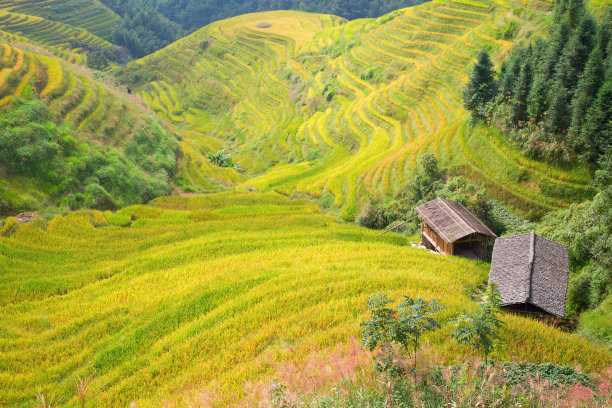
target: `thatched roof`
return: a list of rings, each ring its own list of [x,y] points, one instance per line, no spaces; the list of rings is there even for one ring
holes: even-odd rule
[[[569,277],[569,260],[567,247],[563,245],[539,236],[532,231],[531,233],[508,237],[499,238],[495,241],[489,277],[489,283],[494,283],[498,285],[504,306],[528,303],[557,316],[564,317],[566,312],[566,300]]]
[[[459,240],[472,234],[480,234],[486,237],[496,238],[496,235],[487,226],[462,205],[456,202],[440,198],[436,198],[414,209],[433,230],[447,242],[451,243]]]

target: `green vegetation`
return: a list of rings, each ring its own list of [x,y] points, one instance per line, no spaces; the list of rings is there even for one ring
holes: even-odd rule
[[[500,338],[499,332],[504,323],[499,318],[502,313],[501,308],[502,304],[501,295],[493,283],[487,287],[485,298],[481,303],[479,309],[473,313],[463,314],[458,317],[456,321],[457,326],[451,334],[456,341],[461,344],[468,344],[476,351],[481,350],[484,356],[485,366],[488,364],[488,358],[496,343]]]
[[[212,22],[243,14],[272,10],[297,10],[318,13],[333,14],[349,19],[354,19],[368,17],[377,17],[397,9],[423,3],[428,0],[388,0],[383,2],[375,1],[350,0],[346,1],[334,0],[329,1],[317,0],[307,2],[294,0],[245,2],[233,0],[229,1],[221,1],[217,0],[204,2],[196,0],[157,0],[153,2],[142,0],[130,0],[129,2],[137,9],[153,8],[171,20],[179,24],[186,29],[197,29]],[[113,0],[102,0],[107,4]]]
[[[208,13],[267,4],[178,1],[0,0],[0,217],[0,274],[0,405],[23,407],[54,401],[67,406],[136,407],[255,404],[262,384],[276,377],[269,402],[281,406],[384,406],[389,400],[399,406],[505,404],[553,405],[579,391],[596,393],[598,373],[610,365],[611,200],[612,154],[607,146],[610,88],[607,84],[609,24],[600,4],[588,3],[601,21],[595,22],[577,2],[560,2],[551,14],[551,2],[495,0],[437,0],[374,18],[349,21],[337,16],[291,11],[254,13],[215,22],[145,57],[117,68],[126,57],[111,41],[127,47],[134,55],[144,55],[181,35],[179,26]],[[532,230],[570,247],[571,276],[568,310],[580,323],[576,334],[516,315],[498,316],[496,307],[473,299],[485,282],[489,265],[412,248],[417,221],[406,222],[401,233],[382,236],[347,221],[378,229],[413,216],[413,207],[436,196],[461,202],[501,235]],[[317,356],[328,356],[357,333],[366,316],[361,306],[374,293],[405,297],[394,310],[386,297],[371,303],[372,319],[363,326],[369,347],[386,344],[379,375],[366,368],[372,356],[364,350],[345,360],[352,370],[336,372],[316,363]],[[526,148],[518,131],[508,138],[503,124],[531,115],[562,136],[593,134],[592,140],[572,139],[578,148],[562,161],[557,142],[536,144],[552,155]],[[304,373],[304,366],[318,369],[309,391],[287,382],[282,370]],[[338,384],[338,394],[309,397],[354,374],[364,381]],[[26,224],[9,215],[32,209],[42,216]],[[485,351],[485,367],[472,357],[470,345]],[[470,121],[462,95],[483,119]],[[390,343],[410,348],[409,362]],[[395,2],[368,2],[375,8],[393,7]],[[460,342],[450,341],[457,316],[463,322],[454,333]],[[546,40],[534,40],[550,26],[555,27]],[[551,77],[537,74],[550,61]],[[505,340],[492,349],[496,335]],[[353,6],[333,1],[324,6]],[[352,12],[364,13],[362,1]],[[511,99],[498,98],[509,88]],[[568,367],[582,367],[589,376]]]
[[[405,351],[413,349],[415,381],[418,368],[417,363],[417,354],[423,334],[441,327],[434,318],[444,308],[438,304],[437,300],[428,301],[418,297],[414,299],[405,295],[396,310],[388,307],[394,300],[387,298],[385,293],[368,299],[368,305],[366,310],[371,312],[371,320],[361,323],[362,345],[371,351],[379,347],[388,351],[392,344],[397,344],[403,347]],[[387,356],[378,356],[377,368],[383,370],[393,367],[392,359]]]
[[[225,167],[232,168],[237,170],[241,170],[238,164],[233,161],[230,154],[225,152],[225,148],[215,153],[209,152],[207,155],[209,161],[214,164],[221,167]]]
[[[139,58],[152,53],[175,41],[184,35],[183,29],[175,22],[171,21],[155,10],[155,2],[139,0],[100,0],[122,18],[121,25],[115,26],[112,33],[112,39],[113,43],[127,48],[132,56]]]
[[[496,100],[486,110],[487,118],[501,128],[514,139],[524,152],[550,160],[580,160],[596,166],[599,159],[611,148],[612,132],[611,124],[612,118],[612,71],[609,66],[612,56],[612,12],[608,12],[599,25],[580,0],[559,0],[554,3],[552,24],[549,28],[550,35],[546,40],[540,39],[525,45],[515,47],[502,64]],[[497,85],[491,76],[485,80],[477,71],[477,65],[464,96],[466,107],[471,110],[484,109],[486,103],[492,99],[496,90],[474,100],[472,83],[481,90],[490,88],[484,85],[487,80],[493,86]]]
[[[515,47],[502,63],[498,82],[494,77],[494,72],[486,50],[482,50],[464,93],[464,105],[472,111],[474,119],[486,119],[487,124],[496,125],[523,151],[539,160],[587,163],[595,177],[592,191],[597,194],[590,200],[556,212],[548,212],[537,227],[546,237],[569,246],[572,277],[568,302],[569,315],[602,307],[583,319],[584,330],[594,337],[609,342],[609,334],[598,316],[609,316],[609,311],[603,302],[611,296],[612,280],[612,254],[609,249],[612,236],[611,222],[612,202],[610,190],[612,164],[612,104],[612,72],[609,65],[612,60],[612,14],[609,10],[599,25],[580,0],[561,0],[554,3],[548,37]],[[572,191],[559,183],[555,186],[543,181],[539,189],[547,195],[571,200]],[[519,173],[515,183],[521,185],[520,177],[528,177]],[[476,125],[475,132],[483,131],[484,125]]]
[[[525,406],[543,408],[552,408],[568,406],[599,407],[608,404],[605,393],[593,391],[590,378],[569,367],[557,366],[553,364],[504,363],[485,366],[476,361],[459,365],[429,367],[421,372],[418,380],[414,381],[404,376],[369,375],[367,376],[356,374],[334,385],[332,393],[307,393],[278,382],[272,383],[265,401],[275,408],[357,408],[368,407],[372,408],[401,407],[436,407],[449,406],[467,408],[478,406]],[[396,364],[402,364],[402,360],[396,360]]]
[[[382,294],[368,299],[367,310],[371,312],[371,320],[362,323],[363,346],[381,352],[373,357],[376,361],[373,375],[368,375],[359,364],[359,352],[351,352],[352,364],[346,364],[341,355],[333,355],[328,358],[338,366],[334,369],[340,371],[342,381],[335,383],[330,393],[306,386],[287,375],[289,386],[275,378],[270,385],[264,402],[276,408],[389,407],[453,406],[458,407],[489,406],[517,406],[544,407],[575,406],[595,407],[607,400],[605,380],[597,384],[593,377],[569,367],[550,363],[538,364],[523,362],[487,362],[487,355],[493,348],[492,339],[501,339],[502,322],[498,318],[501,302],[499,293],[494,286],[489,286],[479,310],[471,316],[461,315],[458,320],[463,324],[450,334],[463,343],[469,343],[476,349],[485,349],[485,366],[476,360],[457,365],[445,366],[427,359],[436,359],[436,353],[420,354],[423,369],[418,370],[416,347],[414,354],[414,375],[408,378],[405,348],[391,348],[392,343],[406,346],[408,330],[412,334],[420,333],[440,326],[432,318],[440,307],[419,298],[413,299],[404,295],[404,303],[410,306],[407,316],[401,306],[396,310],[387,307],[392,301]],[[301,376],[309,376],[308,366],[297,366]],[[317,364],[311,360],[306,365]]]
[[[103,209],[114,208],[148,201],[152,198],[170,193],[172,179],[176,170],[178,147],[173,137],[160,123],[118,90],[98,81],[88,74],[62,63],[59,59],[30,52],[24,52],[20,48],[0,44],[2,51],[2,73],[6,79],[0,84],[1,127],[0,134],[0,216],[13,215],[25,210],[47,210],[51,207],[69,209],[86,207]]]
[[[493,64],[487,51],[484,49],[479,53],[477,63],[475,64],[469,81],[463,94],[464,104],[465,108],[476,114],[481,109],[494,97],[497,92],[497,83],[494,75]]]
[[[171,178],[175,168],[176,144],[158,124],[151,120],[136,131],[131,140],[124,145],[122,151],[111,146],[103,147],[97,144],[79,140],[70,123],[53,121],[53,116],[47,105],[32,95],[28,99],[15,101],[14,106],[5,111],[0,120],[0,162],[8,177],[18,176],[39,186],[39,191],[45,193],[49,202],[35,203],[24,207],[18,193],[9,189],[0,188],[0,214],[15,214],[24,210],[34,210],[43,205],[56,204],[74,209],[83,207],[102,209],[115,209],[126,205],[148,201],[154,197],[169,194]]]
[[[355,220],[365,203],[364,197],[390,196],[398,194],[413,176],[420,155],[433,152],[450,175],[461,175],[485,186],[494,197],[522,215],[536,220],[549,211],[567,207],[572,203],[592,197],[592,175],[587,166],[549,163],[520,154],[506,138],[464,125],[468,114],[464,111],[460,91],[469,78],[471,62],[485,46],[494,62],[509,52],[513,43],[496,37],[498,30],[513,21],[522,22],[514,37],[518,40],[544,30],[548,20],[542,6],[529,3],[522,12],[509,2],[499,4],[438,1],[394,12],[380,18],[348,22],[330,17],[293,12],[256,13],[214,23],[148,57],[128,65],[120,74],[121,80],[143,96],[148,106],[180,130],[186,159],[182,162],[183,187],[195,191],[216,191],[220,185],[232,184],[286,194],[305,194],[317,199],[332,197],[332,205],[346,219]],[[214,166],[206,167],[205,152],[219,150],[222,146],[229,148],[246,172],[242,175],[222,173]],[[272,25],[266,29],[257,26],[264,21]]]
[[[489,265],[460,258],[446,257],[408,246],[406,237],[391,234],[378,238],[377,233],[323,214],[311,203],[287,199],[275,193],[228,192],[192,197],[164,197],[153,200],[153,205],[135,205],[115,212],[79,211],[44,221],[2,227],[0,238],[0,342],[0,394],[3,404],[19,407],[31,406],[37,389],[46,396],[56,395],[66,407],[79,405],[72,378],[95,374],[100,391],[87,403],[102,407],[135,404],[140,407],[154,407],[164,403],[186,406],[207,396],[212,406],[225,406],[248,397],[247,381],[267,381],[278,373],[280,361],[304,364],[313,352],[324,352],[349,341],[359,330],[359,323],[369,318],[362,308],[368,297],[383,290],[393,297],[405,294],[413,298],[438,299],[444,308],[436,318],[443,329],[425,333],[419,341],[423,349],[434,349],[441,363],[454,364],[470,357],[469,349],[448,340],[451,331],[446,323],[457,314],[478,307],[466,293],[486,280]],[[522,316],[504,315],[504,347],[495,350],[492,359],[582,366],[588,372],[610,365],[610,353],[585,339]]]

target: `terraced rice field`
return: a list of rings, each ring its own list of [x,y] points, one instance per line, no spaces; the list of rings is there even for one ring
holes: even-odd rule
[[[439,299],[446,309],[442,314],[443,321],[475,305],[465,290],[486,280],[488,264],[435,254],[406,245],[407,238],[390,234],[379,238],[376,233],[322,214],[314,204],[287,199],[275,193],[230,192],[203,196],[159,198],[150,206],[132,206],[116,212],[83,211],[57,217],[45,224],[37,222],[15,226],[9,221],[0,231],[0,405],[29,408],[36,390],[63,398],[62,405],[78,406],[71,390],[73,376],[96,372],[101,390],[90,404],[100,407],[130,406],[147,407],[199,404],[209,395],[212,406],[225,407],[246,397],[246,382],[270,381],[281,361],[303,362],[312,352],[323,352],[358,336],[367,296],[380,291]],[[496,351],[496,358],[579,364],[585,369],[599,369],[611,363],[609,354],[580,337],[560,331],[536,321],[515,316],[506,316],[505,347]],[[446,362],[464,358],[470,351],[448,341],[449,330],[445,328],[427,339]]]
[[[256,13],[215,23],[153,55],[136,62],[132,68],[149,70],[156,80],[140,88],[145,100],[151,108],[179,128],[191,130],[189,138],[194,140],[203,134],[231,150],[248,172],[242,185],[262,190],[275,190],[285,194],[303,193],[316,197],[331,193],[344,218],[351,219],[358,213],[362,193],[391,194],[400,190],[415,168],[419,156],[427,152],[434,152],[449,170],[484,182],[491,192],[524,214],[536,217],[553,208],[561,208],[591,193],[582,186],[589,177],[585,168],[566,169],[535,162],[514,153],[506,141],[466,128],[467,112],[462,108],[461,93],[477,54],[483,47],[489,48],[497,61],[509,51],[512,42],[498,39],[498,33],[512,21],[521,22],[517,39],[541,32],[546,25],[549,2],[439,0],[392,13],[379,19],[359,20],[348,23],[334,17],[291,12]],[[197,178],[204,180],[211,178],[202,168]],[[521,178],[519,173],[528,167],[531,173],[528,178]],[[287,26],[302,28],[285,32]],[[492,176],[493,167],[503,168]]]
[[[71,122],[86,138],[117,146],[121,145],[131,137],[148,113],[132,101],[126,93],[95,80],[88,71],[75,66],[71,66],[54,57],[24,51],[19,48],[0,43],[0,106],[6,106],[13,98],[21,96],[26,89],[34,89],[59,117]]]
[[[0,9],[0,32],[4,34],[5,40],[12,44],[20,43],[25,47],[36,47],[40,50],[50,51],[55,55],[72,63],[85,66],[89,49],[105,49],[113,46],[109,42],[83,29],[35,16],[10,12]]]
[[[81,28],[98,37],[106,40],[110,40],[112,36],[112,31],[116,24],[120,22],[120,17],[113,12],[107,7],[97,0],[0,0],[0,10],[5,10],[14,13],[18,13],[41,17],[52,22],[58,22],[72,27]]]

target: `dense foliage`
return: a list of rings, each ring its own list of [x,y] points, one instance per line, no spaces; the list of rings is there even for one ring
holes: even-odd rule
[[[449,177],[440,170],[434,155],[424,155],[420,160],[414,177],[399,194],[391,198],[372,198],[366,203],[357,220],[362,226],[379,229],[394,225],[415,215],[413,209],[417,206],[436,197],[446,198],[461,203],[490,227],[498,236],[519,234],[534,230],[548,238],[569,247],[571,276],[567,307],[569,316],[575,316],[580,312],[597,309],[590,319],[585,320],[581,330],[587,331],[591,337],[596,337],[608,342],[612,339],[610,333],[601,323],[612,315],[612,311],[602,303],[611,297],[612,277],[612,153],[608,152],[599,162],[593,187],[598,192],[592,200],[572,205],[567,209],[551,212],[538,222],[530,222],[514,214],[507,208],[495,200],[488,198],[486,191],[463,177]],[[417,218],[394,230],[416,235],[420,224]]]
[[[125,47],[133,56],[138,58],[152,53],[177,40],[190,31],[198,29],[212,22],[235,16],[259,11],[280,10],[297,10],[338,15],[350,19],[380,16],[393,10],[422,3],[427,0],[378,0],[374,1],[358,0],[311,1],[283,0],[262,0],[245,2],[209,0],[205,1],[190,0],[100,0],[122,18],[120,24],[113,28],[112,40],[115,44]]]
[[[210,0],[205,1],[195,0],[133,0],[137,3],[152,4],[154,8],[169,19],[178,23],[185,29],[196,29],[215,21],[242,14],[260,11],[277,10],[297,10],[338,15],[350,19],[369,17],[377,17],[396,9],[423,3],[427,0],[325,0],[308,1],[298,0],[260,0],[247,2],[232,0],[228,1]]]
[[[484,116],[508,133],[520,146],[524,152],[550,160],[582,160],[594,166],[612,145],[612,12],[608,12],[601,24],[597,24],[594,18],[584,7],[582,0],[559,0],[554,3],[552,23],[547,38],[515,47],[502,64],[497,83],[491,79],[491,62],[485,50],[481,53],[464,95],[465,107],[477,115]]]
[[[589,164],[594,171],[595,177],[593,188],[597,193],[593,199],[547,215],[537,226],[538,231],[549,238],[568,246],[572,272],[568,303],[569,315],[596,308],[609,298],[612,284],[612,199],[611,181],[612,177],[612,11],[608,11],[599,25],[580,0],[558,0],[554,4],[548,38],[515,47],[503,62],[497,79],[487,51],[482,50],[464,93],[464,106],[472,112],[475,118],[483,118],[502,129],[526,153],[546,160],[581,161]],[[610,342],[609,330],[601,330],[599,315],[610,317],[609,308],[594,311],[591,319],[581,320],[584,330],[594,337]]]
[[[170,179],[176,168],[177,142],[152,118],[145,122],[125,145],[120,148],[80,140],[74,129],[66,122],[56,121],[47,105],[32,95],[26,100],[19,101],[15,106],[0,114],[0,164],[10,177],[18,176],[38,184],[41,190],[47,193],[52,202],[75,208],[85,207],[102,209],[115,208],[134,203],[146,202],[153,198],[170,192]],[[6,186],[0,184],[0,214],[15,213],[25,209],[35,209],[41,204],[34,202],[26,203],[20,202],[18,195]]]
[[[102,0],[102,2],[122,17],[121,25],[114,28],[112,35],[112,40],[115,44],[123,46],[128,49],[133,56],[138,58],[151,53],[182,37],[184,33],[180,25],[170,20],[155,10],[153,2],[146,0]]]

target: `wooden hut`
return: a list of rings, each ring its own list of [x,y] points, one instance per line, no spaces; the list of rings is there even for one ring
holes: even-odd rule
[[[436,198],[414,209],[422,219],[422,244],[428,248],[449,255],[455,255],[475,259],[486,259],[486,241],[497,236],[486,225],[459,203],[440,198]]]
[[[499,238],[495,241],[489,278],[489,283],[497,284],[501,295],[504,308],[512,311],[531,312],[545,312],[564,318],[566,311],[566,300],[569,277],[569,264],[568,249],[563,245],[539,236],[532,231],[531,233],[507,237]]]

